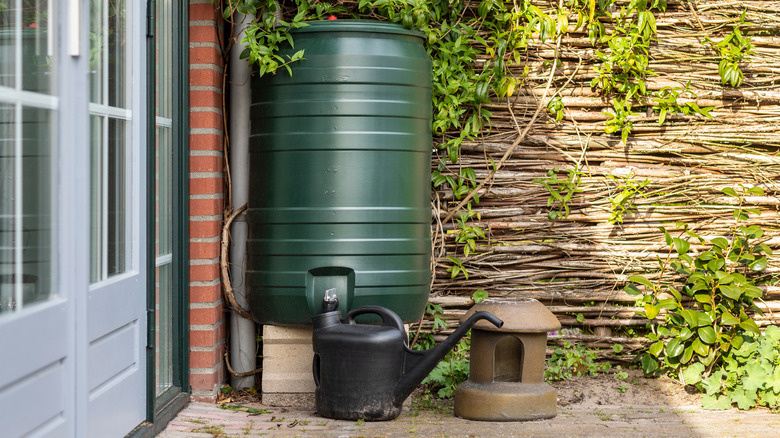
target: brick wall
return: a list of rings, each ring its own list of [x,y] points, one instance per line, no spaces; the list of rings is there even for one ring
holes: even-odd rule
[[[222,89],[223,66],[221,49],[217,37],[217,23],[220,18],[210,0],[189,0],[190,116],[190,199],[190,273],[190,383],[193,396],[196,400],[211,401],[215,399],[220,386],[226,378],[226,370],[224,364],[225,338],[227,322],[221,291],[219,272],[219,251],[224,200],[223,157],[222,150],[223,138]]]

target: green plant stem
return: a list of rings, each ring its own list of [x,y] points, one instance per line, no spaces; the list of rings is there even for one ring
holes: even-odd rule
[[[445,218],[442,222],[446,223],[452,219],[455,215],[461,209],[477,194],[489,183],[493,180],[497,171],[503,166],[516,148],[525,138],[542,111],[546,106],[545,101],[553,80],[558,63],[558,58],[562,36],[563,35],[559,35],[556,41],[555,53],[553,59],[551,71],[539,104],[534,114],[524,130],[520,131],[513,113],[511,108],[512,104],[507,100],[507,107],[515,122],[516,127],[520,132],[518,137],[506,151],[499,162],[490,171],[483,181],[472,190],[468,194]]]

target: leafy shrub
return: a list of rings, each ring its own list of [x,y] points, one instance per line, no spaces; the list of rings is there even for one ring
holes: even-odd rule
[[[470,350],[470,330],[466,335],[437,365],[421,383],[430,387],[441,398],[449,398],[453,396],[459,384],[467,380],[469,376],[470,368],[469,354]],[[442,315],[443,311],[442,306],[428,303],[427,313],[434,317],[434,328],[445,328],[447,324]],[[422,350],[433,348],[433,336],[426,333],[421,343],[414,346],[413,349]],[[481,289],[473,293],[472,298],[476,304],[487,298],[489,294]]]
[[[449,398],[454,395],[458,385],[468,379],[470,370],[469,351],[470,353],[470,335],[461,340],[445,357],[421,383],[431,385],[431,389],[435,391],[440,398]]]
[[[679,376],[687,383],[686,377],[697,373],[706,375],[720,364],[722,357],[741,347],[746,335],[759,336],[759,328],[748,312],[762,313],[753,303],[764,293],[755,284],[755,276],[768,266],[766,256],[772,254],[771,248],[760,241],[764,231],[758,225],[742,226],[750,214],[761,214],[758,210],[743,207],[744,198],[749,195],[764,195],[760,187],[741,187],[741,194],[729,187],[722,190],[725,195],[736,198],[739,206],[733,211],[734,221],[726,237],[721,236],[705,238],[688,229],[687,224],[678,225],[678,237],[674,237],[661,226],[669,251],[666,260],[659,260],[660,270],[657,281],[652,282],[644,276],[632,275],[624,289],[628,294],[640,297],[637,304],[644,308],[643,315],[653,322],[648,338],[655,341],[641,357],[642,368],[647,375],[662,369]],[[690,254],[691,240],[708,248],[694,257]],[[676,278],[669,279],[669,269],[678,274]],[[656,321],[662,310],[666,311],[661,322]]]
[[[744,337],[744,341],[739,348],[732,348],[723,358],[723,364],[707,377],[702,379],[703,365],[697,364],[687,369],[686,381],[697,386],[704,394],[702,404],[705,409],[730,409],[734,403],[740,409],[748,409],[759,406],[775,409],[780,408],[780,329],[776,326],[768,326],[762,334]]]

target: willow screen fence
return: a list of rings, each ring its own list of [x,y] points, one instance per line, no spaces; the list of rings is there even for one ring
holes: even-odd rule
[[[754,184],[764,189],[765,196],[745,198],[745,205],[762,211],[748,221],[765,229],[764,241],[775,250],[780,249],[780,155],[780,1],[717,1],[669,2],[667,10],[656,15],[657,37],[650,45],[648,88],[657,91],[669,86],[692,91],[681,96],[678,103],[695,102],[700,108],[711,107],[710,116],[669,114],[662,125],[646,101],[634,104],[641,112],[630,117],[634,129],[625,144],[618,134],[605,134],[604,127],[613,108],[611,99],[590,87],[603,45],[592,45],[584,33],[570,33],[562,38],[557,55],[559,60],[546,101],[541,101],[552,65],[556,63],[556,43],[552,41],[531,46],[523,63],[511,66],[514,75],[524,83],[512,97],[492,100],[486,107],[493,113],[491,130],[475,141],[463,143],[460,165],[473,167],[480,182],[489,175],[492,160],[496,163],[529,124],[536,108],[554,99],[562,104],[562,120],[545,111],[481,195],[472,219],[488,231],[475,252],[464,258],[451,224],[441,222],[458,203],[446,186],[432,193],[435,273],[430,301],[442,305],[449,326],[435,333],[442,336],[457,326],[457,318],[471,305],[472,292],[482,288],[492,297],[533,297],[548,305],[568,330],[551,338],[559,342],[576,339],[609,355],[615,342],[624,345],[624,359],[644,343],[642,336],[626,336],[648,321],[635,315],[634,298],[622,291],[628,275],[640,273],[651,279],[658,270],[657,257],[666,257],[668,249],[659,225],[673,230],[675,222],[683,222],[702,236],[724,235],[732,224],[736,200],[723,195],[720,188]],[[718,70],[720,57],[704,39],[719,41],[731,32],[744,11],[745,18],[741,30],[752,39],[753,51],[741,65],[745,80],[738,88],[722,85]],[[579,190],[571,199],[569,217],[549,220],[548,191],[540,182],[555,167],[564,180],[569,169],[581,171]],[[755,317],[759,325],[780,323],[780,286],[764,284],[763,315]],[[635,206],[623,215],[623,223],[609,223],[613,202],[628,185],[646,182],[632,197]],[[445,256],[459,253],[468,274],[451,277],[452,262]],[[772,256],[763,279],[776,279],[780,274],[777,256]],[[533,2],[543,9],[553,9],[558,2]],[[432,321],[423,321],[423,329],[432,329]],[[442,158],[434,156],[434,169]]]

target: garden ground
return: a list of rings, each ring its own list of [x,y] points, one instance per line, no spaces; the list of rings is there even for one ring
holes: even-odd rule
[[[250,436],[427,437],[432,436],[455,437],[505,436],[613,437],[775,437],[780,435],[780,415],[765,409],[749,411],[709,411],[701,408],[698,394],[689,393],[679,384],[666,378],[646,379],[637,370],[628,370],[625,379],[617,379],[612,373],[593,378],[575,378],[555,384],[558,394],[558,415],[553,419],[522,422],[483,422],[464,420],[453,416],[451,403],[434,401],[420,394],[415,395],[398,419],[387,422],[363,422],[330,420],[317,416],[313,409],[266,407],[249,397],[232,400],[222,404],[236,407],[241,410],[222,409],[216,404],[193,402],[178,415],[158,437],[162,438]]]

